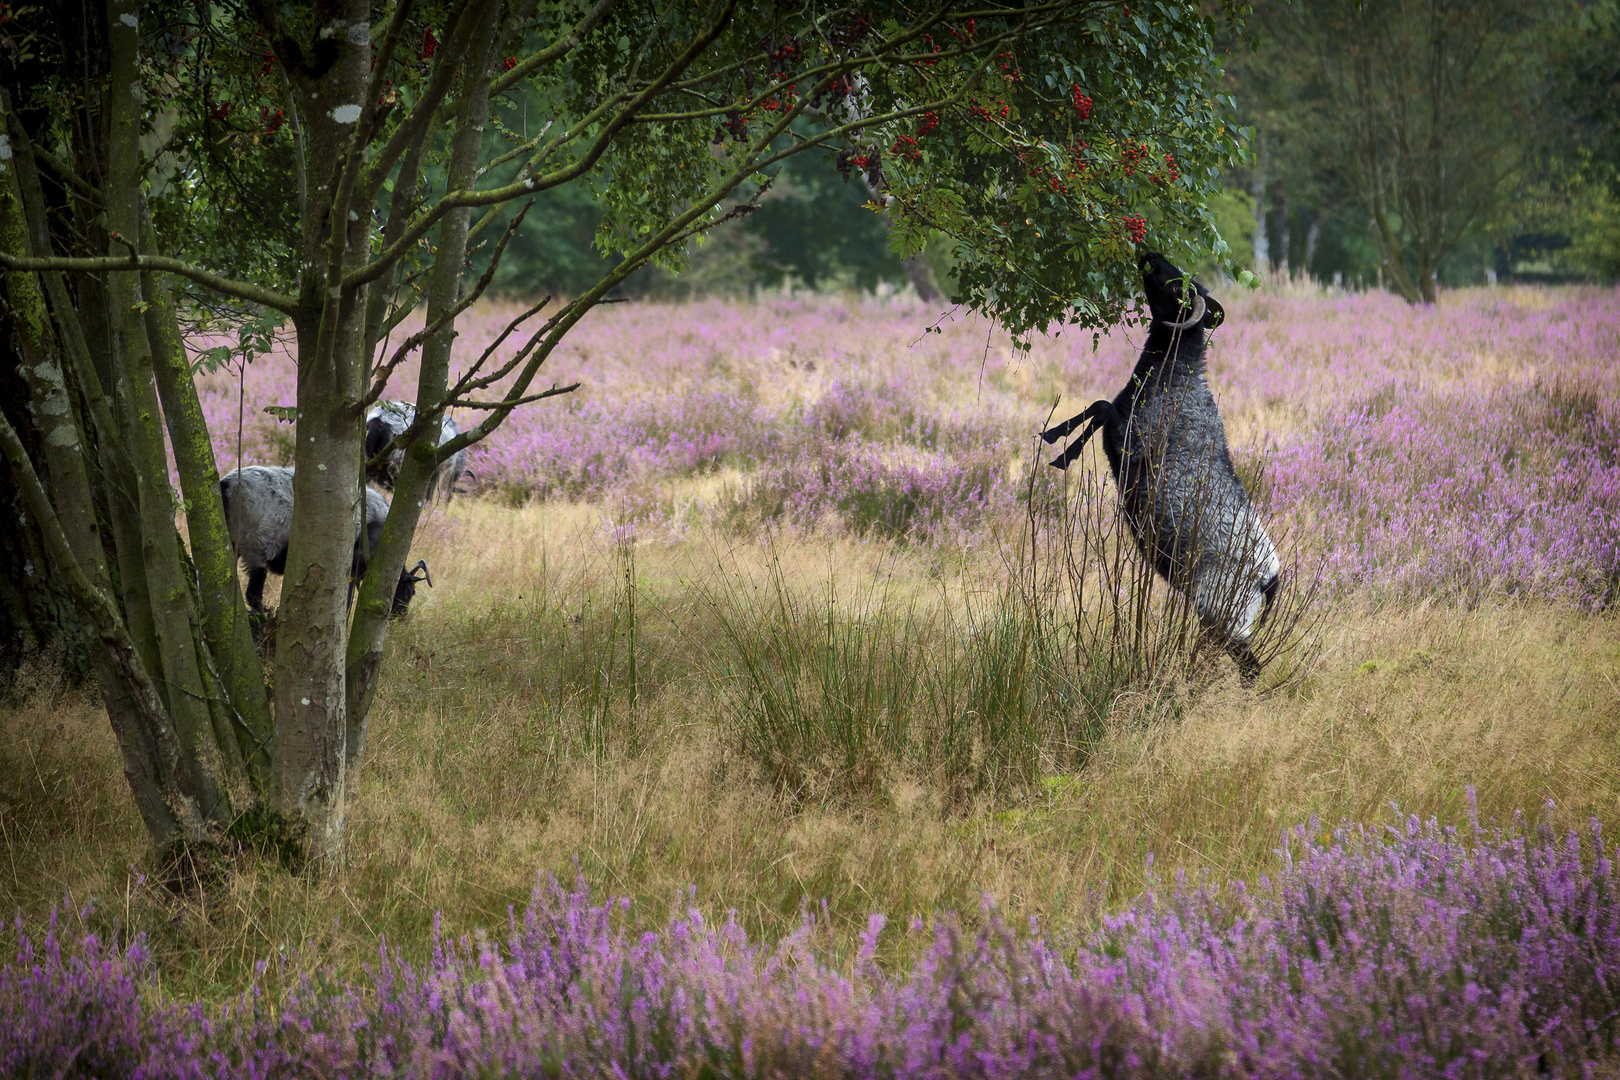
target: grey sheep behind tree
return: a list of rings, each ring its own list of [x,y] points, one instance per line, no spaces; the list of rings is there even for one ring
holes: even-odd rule
[[[223,476],[219,485],[231,544],[249,573],[245,599],[251,611],[264,612],[263,593],[268,572],[284,575],[291,535],[294,502],[293,467],[249,466]],[[390,507],[387,498],[367,486],[365,492],[363,526],[357,515],[352,575],[357,580],[364,575],[370,556],[380,539]],[[419,560],[415,566],[401,572],[393,600],[393,614],[400,615],[407,613],[419,582],[432,583],[425,560]]]

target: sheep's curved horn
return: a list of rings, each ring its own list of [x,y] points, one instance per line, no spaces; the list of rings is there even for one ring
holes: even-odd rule
[[[419,559],[418,563],[411,569],[410,574],[414,578],[419,571],[422,577],[419,580],[425,580],[429,587],[433,586],[430,573],[425,560]]]
[[[1202,320],[1206,311],[1206,304],[1204,298],[1201,294],[1194,292],[1194,309],[1192,313],[1184,322],[1171,322],[1164,319],[1164,324],[1172,330],[1183,330],[1191,328]]]

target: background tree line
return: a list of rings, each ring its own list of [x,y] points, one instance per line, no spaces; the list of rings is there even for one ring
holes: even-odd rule
[[[1436,284],[1460,285],[1510,278],[1545,281],[1613,277],[1620,268],[1620,141],[1615,123],[1620,112],[1620,7],[1613,0],[1461,3],[1451,0],[1316,0],[1307,4],[1262,0],[1255,7],[1253,48],[1235,44],[1228,73],[1242,119],[1251,129],[1249,162],[1229,182],[1223,221],[1230,242],[1258,267],[1308,273],[1318,279],[1383,285],[1412,299],[1432,300]]]

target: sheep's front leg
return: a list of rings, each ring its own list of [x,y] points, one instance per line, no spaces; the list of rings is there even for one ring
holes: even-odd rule
[[[1048,463],[1053,467],[1064,470],[1080,454],[1091,437],[1102,427],[1123,427],[1122,419],[1111,401],[1098,400],[1078,415],[1040,434],[1042,439],[1050,444],[1066,436],[1084,423],[1084,428],[1079,437],[1071,441],[1064,451]]]

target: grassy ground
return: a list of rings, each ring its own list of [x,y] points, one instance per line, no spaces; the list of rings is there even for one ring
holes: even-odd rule
[[[1373,607],[1355,595],[1325,602],[1304,674],[1280,690],[1244,690],[1228,669],[1203,682],[1121,695],[1084,729],[1021,728],[1040,764],[1033,775],[987,766],[989,735],[941,751],[942,730],[922,723],[893,736],[902,677],[943,657],[982,657],[986,612],[1007,572],[1005,552],[932,549],[803,534],[745,540],[694,531],[679,542],[640,544],[630,567],[587,509],[553,503],[511,509],[492,500],[462,499],[429,519],[418,542],[438,581],[391,637],[359,798],[353,801],[349,866],[328,880],[291,876],[247,858],[228,883],[178,902],[141,877],[145,839],[127,796],[110,734],[96,705],[35,671],[0,717],[0,906],[36,926],[65,894],[153,937],[170,988],[210,994],[238,984],[254,961],[285,950],[350,967],[375,956],[377,934],[417,956],[429,949],[435,911],[452,932],[502,924],[541,873],[583,876],[601,891],[631,896],[642,919],[659,920],[672,904],[736,910],[749,931],[774,937],[796,922],[804,903],[825,903],[836,933],[852,939],[871,911],[887,912],[895,929],[940,908],[973,913],[986,896],[1009,914],[1069,926],[1175,872],[1250,879],[1274,864],[1281,830],[1306,819],[1384,821],[1410,812],[1460,822],[1472,786],[1484,817],[1620,823],[1620,622],[1549,605]],[[788,781],[759,750],[745,661],[784,627],[776,582],[809,619],[825,613],[830,588],[840,639],[860,646],[797,676],[801,709],[831,715],[860,745],[832,739]],[[892,652],[903,640],[922,640],[924,652]]]

